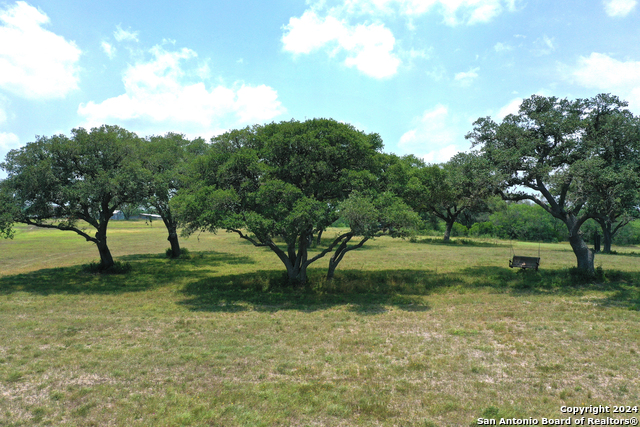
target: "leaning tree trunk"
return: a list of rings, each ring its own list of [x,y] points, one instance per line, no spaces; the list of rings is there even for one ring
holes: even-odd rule
[[[169,241],[171,248],[171,258],[179,258],[181,254],[181,251],[177,233],[175,230],[170,232],[169,233],[167,240]]]
[[[177,224],[172,215],[170,209],[163,209],[158,206],[156,206],[166,227],[168,232],[168,236],[167,240],[169,241],[171,248],[171,258],[174,259],[179,258],[181,253],[177,231]]]
[[[326,280],[329,282],[333,280],[334,276],[335,270],[344,257],[347,252],[361,248],[365,242],[369,240],[369,237],[363,237],[361,241],[357,244],[350,247],[347,247],[348,242],[352,239],[353,235],[352,234],[347,237],[342,242],[329,261],[329,267],[327,273]]]
[[[329,264],[326,277],[326,281],[331,282],[334,277],[335,270],[342,259],[346,250],[348,241],[352,238],[348,236],[348,238],[344,240],[335,252],[329,259]]]
[[[590,275],[595,275],[594,260],[594,252],[587,246],[577,225],[577,221],[570,219],[567,224],[569,231],[569,242],[573,250],[577,260],[577,268],[586,272]]]
[[[105,230],[101,230],[96,233],[96,244],[98,248],[100,256],[100,270],[106,270],[114,266],[114,261],[110,251],[107,245],[106,228]]]

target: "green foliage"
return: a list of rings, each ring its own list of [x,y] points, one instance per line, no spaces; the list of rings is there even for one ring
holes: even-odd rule
[[[472,225],[469,231],[469,235],[474,237],[478,237],[483,236],[493,237],[497,236],[497,230],[492,221],[487,221],[483,222],[478,222]]]
[[[8,175],[2,186],[3,201],[12,207],[11,220],[41,227],[73,231],[90,241],[96,243],[99,249],[103,267],[109,267],[113,262],[106,243],[107,224],[114,211],[124,205],[139,203],[145,197],[144,173],[135,154],[138,139],[136,135],[116,126],[104,126],[87,131],[82,128],[73,129],[71,137],[60,135],[49,137],[42,136],[20,148],[9,152],[2,166]],[[97,230],[94,236],[90,235],[76,225],[81,219]]]
[[[355,235],[371,238],[382,229],[395,236],[402,233],[396,225],[405,220],[401,211],[409,207],[384,195],[377,197],[381,185],[378,180],[382,160],[378,151],[383,146],[378,134],[366,134],[349,125],[326,119],[314,119],[303,122],[289,121],[231,131],[212,139],[212,144],[205,154],[196,159],[190,171],[189,188],[179,193],[171,202],[176,214],[186,223],[183,232],[189,234],[199,230],[216,231],[223,228],[232,231],[257,246],[266,246],[276,254],[286,267],[291,282],[305,283],[306,267]],[[314,237],[341,217],[355,229],[336,239],[321,253],[310,259],[306,254]],[[353,192],[367,190],[368,198],[354,198],[342,205]],[[285,249],[278,246],[284,241]],[[381,224],[382,219],[390,224]]]
[[[491,229],[493,235],[500,238],[515,240],[532,241],[555,242],[566,240],[567,236],[566,229],[560,221],[549,215],[541,206],[524,203],[511,203],[506,206],[506,209],[491,214],[490,219],[492,223],[492,227],[485,226],[485,229]]]
[[[508,115],[499,125],[489,118],[480,118],[474,124],[474,129],[466,137],[481,149],[482,155],[490,164],[495,176],[501,180],[504,189],[501,193],[505,200],[530,200],[564,223],[580,269],[588,270],[588,274],[593,274],[594,268],[593,256],[581,237],[580,228],[587,219],[594,218],[610,225],[637,208],[639,200],[638,177],[640,166],[640,127],[638,118],[625,109],[627,104],[614,96],[603,94],[590,99],[571,101],[554,97],[533,96],[523,101],[517,114]],[[610,235],[616,231],[610,229],[605,232]]]
[[[15,233],[12,226],[19,212],[16,206],[13,202],[12,196],[4,181],[0,181],[0,238],[13,238]]]
[[[133,203],[126,203],[121,206],[120,209],[125,219],[125,220],[129,220],[133,217],[139,216],[140,214],[144,212],[142,208],[137,204]]]
[[[469,230],[467,227],[463,225],[458,223],[454,223],[452,226],[451,232],[451,236],[454,237],[468,236],[469,234]]]
[[[411,155],[397,160],[389,168],[389,188],[399,195],[415,210],[423,215],[431,215],[444,221],[446,225],[445,240],[449,238],[455,222],[462,218],[465,212],[486,209],[486,200],[496,189],[496,181],[490,171],[486,159],[473,153],[459,153],[448,162],[441,165],[427,165]],[[457,226],[457,232],[463,231]]]
[[[139,146],[140,152],[141,165],[147,173],[145,185],[148,192],[145,199],[146,205],[151,208],[161,216],[170,236],[175,235],[180,224],[171,209],[170,200],[186,183],[186,177],[187,171],[195,157],[204,154],[207,149],[206,143],[200,138],[191,141],[181,134],[169,133],[163,136],[151,136],[142,141]]]

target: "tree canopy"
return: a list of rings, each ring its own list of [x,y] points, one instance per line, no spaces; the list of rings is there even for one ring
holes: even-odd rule
[[[418,213],[432,215],[445,222],[444,241],[449,241],[453,225],[465,211],[483,206],[486,200],[495,190],[496,183],[491,174],[485,159],[476,153],[458,153],[449,161],[443,164],[428,165],[413,156],[407,156],[402,158],[390,168],[389,174],[392,188]]]
[[[146,184],[148,191],[145,204],[152,207],[160,216],[168,231],[168,239],[171,249],[171,258],[178,258],[181,252],[178,236],[179,223],[170,206],[170,201],[185,184],[186,176],[189,165],[197,155],[202,155],[206,150],[206,143],[200,138],[191,141],[181,134],[168,133],[162,136],[155,135],[146,138],[140,145],[140,156],[142,167],[148,171]]]
[[[586,209],[591,213],[594,220],[600,224],[603,234],[604,252],[610,252],[613,238],[617,232],[631,221],[639,217],[640,197],[640,120],[625,108],[628,104],[609,94],[602,94],[585,101],[586,111],[584,137],[585,141],[590,147],[590,154],[576,169],[576,174],[583,185],[576,187],[574,198],[584,200]]]
[[[467,136],[482,152],[502,181],[505,190],[500,193],[505,200],[529,200],[537,204],[566,225],[570,243],[577,259],[577,267],[590,273],[594,273],[594,260],[593,253],[584,242],[580,228],[587,219],[596,217],[601,214],[603,205],[612,202],[618,203],[622,199],[610,191],[600,192],[605,187],[611,189],[633,185],[624,173],[613,173],[617,166],[614,161],[615,156],[602,155],[612,150],[603,145],[604,139],[596,137],[598,133],[594,120],[598,121],[596,110],[611,109],[617,110],[623,106],[617,98],[603,95],[589,100],[570,100],[535,95],[522,102],[518,114],[509,115],[499,124],[488,117],[479,119],[474,123],[474,129]],[[612,144],[621,149],[620,144]]]
[[[349,125],[326,119],[315,119],[302,122],[290,121],[232,131],[212,139],[211,150],[195,162],[193,186],[174,199],[174,204],[186,224],[185,231],[189,233],[201,229],[213,231],[224,229],[233,232],[257,246],[267,247],[275,253],[287,269],[288,279],[292,284],[304,284],[307,279],[307,266],[337,249],[337,255],[333,260],[334,270],[346,252],[354,248],[345,246],[355,235],[364,237],[358,246],[383,231],[389,232],[408,224],[393,221],[390,215],[392,210],[409,209],[401,201],[376,197],[380,162],[378,150],[382,149],[382,142],[378,134],[366,134]],[[367,204],[367,219],[349,218],[351,230],[338,236],[326,247],[313,256],[308,255],[314,236],[323,231],[342,215],[353,211],[351,203]]]
[[[142,171],[134,153],[139,138],[134,134],[116,126],[103,126],[88,131],[82,128],[73,129],[71,137],[60,135],[49,137],[40,137],[19,149],[10,151],[1,167],[9,174],[2,184],[3,201],[11,208],[2,209],[12,216],[7,222],[18,222],[41,227],[72,231],[97,245],[100,255],[102,269],[107,269],[115,264],[107,245],[107,225],[115,210],[125,203],[140,203],[146,193]],[[97,231],[92,236],[87,230],[88,225]]]

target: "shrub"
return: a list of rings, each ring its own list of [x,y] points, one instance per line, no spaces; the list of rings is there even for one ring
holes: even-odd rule
[[[469,231],[469,235],[474,237],[485,236],[492,236],[496,235],[496,228],[492,222],[487,221],[485,222],[480,222],[473,224]]]
[[[467,227],[463,225],[458,223],[454,223],[451,232],[451,237],[467,236],[469,231]]]

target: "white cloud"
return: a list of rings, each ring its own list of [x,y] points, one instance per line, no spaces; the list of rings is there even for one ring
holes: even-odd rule
[[[4,161],[9,151],[15,149],[19,148],[21,144],[17,135],[13,133],[7,132],[0,132],[0,162]],[[0,179],[6,176],[6,173],[0,169]]]
[[[76,88],[79,79],[77,65],[81,52],[73,41],[67,41],[62,37],[41,27],[50,21],[46,14],[24,2],[20,1],[8,8],[0,11],[0,88],[24,98],[61,98]]]
[[[115,39],[119,42],[126,41],[138,42],[138,33],[137,31],[133,31],[127,30],[122,29],[120,25],[119,24],[113,34]]]
[[[478,77],[478,73],[476,72],[480,69],[478,68],[474,68],[466,72],[461,72],[456,74],[454,78],[454,80],[463,86],[468,86]]]
[[[595,89],[606,92],[611,92],[628,101],[630,108],[635,111],[640,111],[640,61],[620,61],[603,54],[594,52],[588,57],[580,57],[576,65],[569,67],[565,65],[561,66],[560,73],[574,83],[588,88]]]
[[[283,27],[282,41],[284,50],[296,54],[306,54],[325,48],[331,57],[346,51],[345,65],[355,67],[365,74],[375,78],[386,78],[395,74],[402,61],[394,50],[396,40],[391,30],[384,24],[385,19],[399,14],[407,18],[407,26],[411,31],[416,30],[412,19],[434,10],[442,14],[445,24],[453,26],[461,24],[474,24],[488,22],[505,10],[514,11],[516,0],[345,0],[333,1],[331,6],[326,0],[307,1],[312,5],[299,17],[291,17],[288,24]]]
[[[511,101],[506,105],[499,110],[495,115],[495,121],[502,121],[507,115],[512,114],[517,114],[522,103],[523,99],[521,98],[516,98]]]
[[[460,130],[456,123],[455,118],[452,118],[447,107],[440,104],[432,109],[425,111],[421,117],[416,120],[416,126],[402,135],[398,144],[403,154],[415,154],[416,156],[424,158],[426,162],[445,162],[458,152],[463,151],[459,146],[458,141],[466,141],[464,138],[464,132]]]
[[[401,61],[393,52],[395,39],[391,31],[382,24],[361,24],[353,26],[332,16],[321,18],[313,11],[307,11],[299,18],[293,17],[284,28],[285,32],[282,38],[284,50],[297,54],[308,54],[316,50],[327,47],[332,56],[344,50],[347,54],[344,64],[349,67],[355,67],[366,75],[376,78],[386,78],[395,74]]]
[[[333,10],[344,14],[356,15],[360,14],[377,15],[393,15],[397,13],[411,18],[423,15],[433,10],[439,12],[443,17],[445,24],[453,26],[461,24],[466,24],[470,25],[488,22],[505,10],[512,11],[516,9],[515,0],[388,0],[345,0],[341,6],[334,7]],[[324,5],[324,1],[316,3],[315,8],[320,8]]]
[[[551,38],[544,34],[543,37],[537,39],[534,43],[534,54],[538,56],[548,55],[557,49],[554,42],[554,38]]]
[[[513,50],[513,47],[510,45],[505,43],[499,42],[494,45],[494,50],[499,53],[505,52]]]
[[[8,152],[13,149],[16,149],[20,147],[20,143],[19,139],[17,135],[13,133],[0,131],[0,163],[4,161]],[[1,102],[4,100],[0,96],[0,125],[4,124],[7,119],[7,115]],[[0,179],[6,177],[6,173],[0,169]]]
[[[614,17],[624,17],[628,15],[635,7],[638,1],[634,0],[605,0],[604,3],[605,11],[609,16]]]
[[[12,133],[4,132],[0,132],[0,159],[4,160],[7,152],[20,146],[18,136]]]
[[[107,55],[111,60],[115,57],[116,49],[114,46],[107,42],[103,41],[101,44],[101,46],[103,50]]]
[[[462,152],[454,145],[450,145],[443,148],[429,152],[426,154],[421,156],[423,160],[427,163],[435,164],[436,163],[445,163],[453,157],[457,153]]]
[[[231,88],[221,85],[208,89],[200,78],[207,68],[202,66],[187,67],[184,65],[197,58],[197,53],[186,48],[175,51],[168,51],[158,45],[151,49],[152,59],[147,62],[141,62],[129,67],[123,74],[124,94],[98,102],[91,101],[86,104],[80,104],[78,114],[86,119],[84,126],[89,127],[115,122],[138,132],[150,132],[159,133],[176,130],[193,135],[203,134],[211,135],[232,127],[242,126],[269,120],[287,111],[277,98],[277,91],[266,85],[252,86],[237,82]]]

